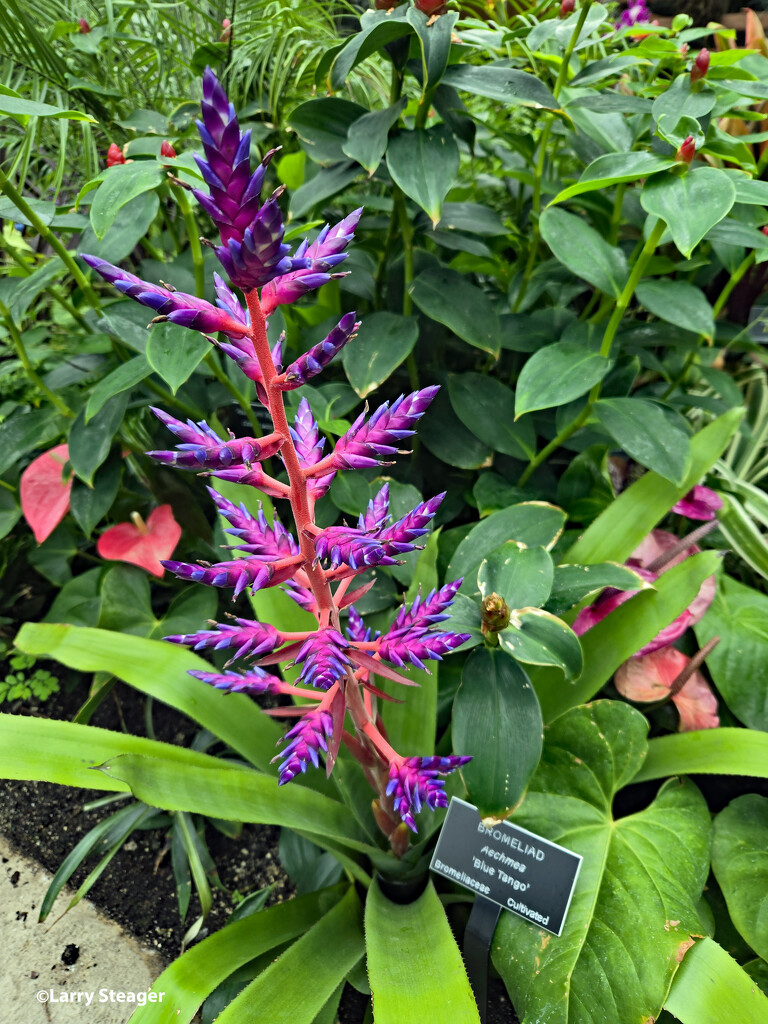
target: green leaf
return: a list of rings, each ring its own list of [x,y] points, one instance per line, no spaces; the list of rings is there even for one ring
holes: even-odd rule
[[[464,666],[461,683],[454,700],[451,727],[453,748],[460,753],[472,754],[473,760],[462,768],[462,775],[471,800],[478,808],[482,817],[505,818],[521,801],[531,776],[539,762],[543,739],[543,724],[538,700],[526,672],[501,649],[481,647],[471,654]]]
[[[6,278],[6,282],[12,286],[11,299],[9,306],[11,318],[18,324],[22,321],[29,307],[42,291],[56,281],[66,268],[59,258],[55,257],[46,261],[27,277],[23,279],[15,278]]]
[[[477,585],[483,600],[494,592],[502,597],[512,610],[528,607],[538,608],[544,604],[549,596],[553,582],[554,568],[551,556],[543,547],[521,547],[512,540],[494,551],[481,563],[477,577]]]
[[[86,536],[90,537],[93,530],[111,508],[119,488],[122,472],[122,460],[117,453],[96,471],[92,487],[87,486],[75,478],[70,496],[70,510]]]
[[[712,939],[706,938],[698,942],[686,953],[665,1003],[665,1008],[683,1024],[732,1024],[737,1021],[741,1024],[763,1024],[768,1015],[768,999],[742,967]]]
[[[498,318],[489,298],[483,290],[469,282],[464,275],[444,267],[435,267],[427,270],[418,275],[411,285],[410,291],[415,303],[423,313],[442,324],[467,343],[497,357],[500,350],[500,326]]]
[[[344,162],[328,167],[321,167],[319,171],[291,195],[290,208],[291,216],[295,218],[303,217],[311,211],[319,204],[347,188],[361,173],[358,165],[353,162]]]
[[[329,77],[330,89],[337,90],[341,88],[352,69],[372,54],[384,48],[386,44],[405,35],[412,35],[413,29],[406,19],[407,8],[398,10],[369,10],[364,12],[360,20],[360,31],[350,36],[345,45],[335,58]]]
[[[442,80],[443,84],[500,102],[507,106],[519,105],[556,110],[560,108],[559,102],[545,84],[535,76],[504,65],[492,64],[473,66],[466,64],[457,64],[448,69]]]
[[[670,120],[668,130],[684,117],[691,118],[697,120],[703,117],[711,111],[715,105],[717,97],[713,90],[706,88],[696,91],[691,88],[690,75],[681,74],[657,97],[653,104],[652,113],[654,119],[658,122],[664,117]]]
[[[95,118],[85,113],[76,110],[62,109],[46,103],[30,100],[17,95],[0,94],[0,115],[11,116],[23,118],[32,117],[47,117],[59,119],[97,123]],[[26,119],[22,123],[26,124]]]
[[[477,436],[468,430],[462,423],[458,422],[445,389],[441,390],[431,404],[428,414],[420,424],[419,437],[424,446],[434,455],[449,465],[465,469],[475,469],[491,463],[492,450],[481,443]]]
[[[65,418],[50,408],[11,415],[0,424],[0,473],[4,473],[22,456],[35,449],[40,448],[60,438]]]
[[[636,289],[636,295],[641,304],[652,314],[669,323],[704,336],[711,341],[715,330],[713,309],[701,289],[687,282],[663,278],[659,279],[646,279],[640,282]]]
[[[58,623],[64,622],[78,626],[95,626],[98,620],[101,600],[99,590],[102,568],[95,568],[76,576],[62,587],[57,594],[44,620],[45,622]]]
[[[276,743],[282,735],[280,727],[260,710],[255,703],[244,695],[223,693],[188,675],[189,670],[206,670],[211,667],[201,658],[187,650],[172,644],[125,635],[109,631],[61,625],[25,624],[15,639],[16,646],[26,653],[49,656],[67,666],[85,672],[105,671],[117,676],[137,689],[177,709],[208,729],[260,769],[275,774],[277,769],[270,763]]]
[[[635,781],[639,782],[675,775],[702,773],[745,775],[761,778],[768,778],[768,733],[740,728],[722,727],[715,729],[667,735],[650,740],[647,760],[639,771]]]
[[[443,200],[450,189],[456,182],[459,168],[459,150],[450,130],[443,124],[426,129],[419,128],[398,133],[390,140],[386,155],[387,167],[396,184],[428,214],[434,227],[440,220]]]
[[[452,230],[490,237],[506,235],[507,230],[497,211],[488,206],[473,202],[449,202],[443,204],[443,213],[438,228],[442,230]]]
[[[684,174],[668,171],[654,176],[645,184],[640,197],[641,204],[647,212],[663,220],[668,226],[676,246],[686,258],[690,257],[694,249],[711,228],[718,223],[728,214],[735,200],[735,186],[726,172],[710,167],[693,168]]]
[[[146,352],[146,358],[149,364],[169,386],[173,395],[190,376],[209,350],[210,344],[203,336],[179,325],[168,322],[153,325],[149,335]]]
[[[547,605],[548,610],[559,616],[586,598],[595,596],[606,587],[624,591],[653,589],[653,586],[628,567],[617,563],[603,563],[595,565],[580,565],[564,564],[555,567],[552,589]]]
[[[764,578],[768,580],[768,549],[766,545],[766,539],[757,527],[738,499],[728,494],[721,494],[723,505],[718,515],[720,529],[736,553]]]
[[[294,884],[298,895],[316,891],[338,882],[342,871],[342,866],[332,854],[323,851],[318,846],[289,829],[283,829],[280,834],[279,847],[280,863]]]
[[[97,190],[90,208],[90,221],[97,238],[102,239],[114,221],[119,210],[137,196],[154,189],[161,184],[164,174],[162,167],[153,160],[139,160],[109,168],[103,174],[102,182]]]
[[[567,679],[576,679],[581,675],[583,662],[581,646],[578,637],[563,621],[546,611],[536,608],[524,608],[513,612],[509,626],[498,634],[500,646],[514,658],[527,664],[553,666],[563,671]]]
[[[410,354],[417,340],[419,332],[418,321],[414,318],[408,318],[389,312],[375,312],[365,318],[358,338],[344,348],[342,360],[346,375],[358,395],[363,398],[379,387]]]
[[[127,258],[147,232],[157,216],[159,205],[157,192],[149,191],[138,196],[117,210],[114,219],[103,240],[99,240],[90,222],[80,236],[77,253],[85,253],[117,263]]]
[[[724,414],[696,434],[690,441],[691,463],[684,480],[678,486],[654,472],[648,473],[622,492],[587,529],[563,557],[567,562],[592,564],[597,562],[626,560],[677,501],[705,476],[720,456],[735,433],[744,414],[744,409],[736,408]]]
[[[536,410],[563,405],[586,393],[608,373],[612,363],[607,358],[577,342],[561,341],[547,346],[534,353],[525,363],[518,379],[515,397],[515,416],[519,417]]]
[[[695,627],[696,636],[702,646],[717,635],[721,641],[707,657],[707,666],[720,693],[732,713],[751,729],[768,730],[768,597],[740,583],[728,576],[724,576],[706,616]]]
[[[561,191],[552,202],[559,203],[577,195],[592,191],[601,190],[616,184],[641,180],[673,167],[675,163],[674,159],[645,151],[624,153],[608,153],[598,157],[587,166],[577,183]]]
[[[85,424],[87,425],[90,421],[102,408],[107,401],[115,395],[132,388],[148,376],[151,372],[151,368],[144,355],[139,355],[122,364],[106,376],[95,385],[88,400],[85,411]]]
[[[302,141],[309,157],[320,164],[331,164],[344,160],[345,155],[343,150],[349,128],[360,118],[367,113],[365,108],[356,103],[334,97],[323,97],[310,100],[297,107],[289,116],[288,123]]]
[[[724,895],[732,921],[744,939],[764,960],[768,960],[768,798],[755,794],[746,794],[735,799],[715,817],[712,856],[712,868]]]
[[[68,440],[69,452],[69,460],[76,475],[89,486],[93,486],[93,480],[95,472],[107,459],[114,437],[121,424],[128,398],[124,392],[108,400],[86,427],[85,410],[81,410],[71,427]]]
[[[531,419],[515,423],[515,396],[513,391],[496,378],[480,373],[464,373],[459,375],[451,374],[448,378],[448,391],[452,407],[463,424],[476,436],[493,450],[521,459],[531,459],[535,453],[536,437],[535,428]]]
[[[626,283],[628,272],[627,261],[622,250],[609,244],[601,235],[582,218],[557,207],[549,207],[540,218],[541,235],[558,260],[578,277],[582,278],[607,295],[619,296]]]
[[[348,887],[341,885],[334,888],[292,899],[233,922],[197,943],[172,962],[155,981],[151,991],[164,994],[162,1002],[152,1002],[136,1009],[131,1019],[131,1024],[190,1024],[202,1002],[218,985],[251,960],[307,932],[342,896]]]
[[[543,547],[549,550],[560,536],[565,522],[565,512],[549,503],[536,501],[518,504],[490,515],[475,526],[461,542],[454,553],[446,573],[446,578],[471,577],[479,568],[481,563],[489,554],[509,541],[515,541],[518,545],[528,547]]]
[[[364,114],[349,126],[346,140],[341,147],[344,155],[360,164],[372,175],[377,168],[386,151],[389,131],[399,119],[408,100],[403,96],[398,102],[384,109]]]
[[[3,489],[0,493],[0,539],[3,539],[14,527],[21,517],[21,509],[16,500],[13,494]]]
[[[668,782],[646,810],[615,820],[611,805],[617,791],[632,780],[645,754],[647,722],[640,713],[617,701],[602,701],[568,712],[547,728],[542,758],[523,803],[511,821],[584,857],[562,936],[553,937],[512,914],[503,914],[493,942],[493,961],[502,976],[521,1020],[568,1024],[594,1024],[595,1020],[637,1022],[657,1019],[682,954],[702,928],[695,908],[707,876],[710,826],[706,803],[692,782]]]
[[[441,903],[430,880],[422,896],[410,904],[396,904],[385,897],[377,882],[368,891],[365,910],[365,936],[368,971],[376,1016],[376,1024],[423,1024],[426,1019],[464,1024],[479,1024],[479,1017],[460,951]]]
[[[435,19],[414,7],[409,7],[406,12],[407,21],[414,27],[421,49],[423,81],[422,86],[422,103],[428,91],[434,91],[447,67],[452,41],[453,32],[458,16],[458,12],[450,11]]]
[[[594,412],[600,422],[612,438],[636,461],[675,483],[682,483],[691,464],[690,441],[686,431],[672,422],[661,407],[652,402],[637,398],[611,398],[599,400],[594,407]]]

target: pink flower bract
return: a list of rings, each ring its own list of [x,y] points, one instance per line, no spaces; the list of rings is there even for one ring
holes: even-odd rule
[[[617,690],[626,698],[634,702],[648,702],[660,700],[667,696],[675,680],[690,662],[689,658],[674,647],[667,646],[642,656],[628,659],[617,671],[614,680]],[[701,672],[697,670],[690,677],[679,692],[671,698],[680,715],[679,731],[691,731],[718,727],[717,700]]]
[[[99,556],[106,560],[121,561],[136,565],[159,577],[163,576],[165,570],[160,560],[170,558],[181,536],[181,528],[174,518],[171,506],[166,504],[158,507],[149,515],[143,529],[133,523],[121,523],[106,530],[98,540],[97,549]]]
[[[21,474],[20,495],[22,512],[38,543],[42,543],[59,524],[69,509],[72,484],[71,474],[67,481],[63,477],[63,470],[68,458],[68,445],[61,444],[39,456]]]

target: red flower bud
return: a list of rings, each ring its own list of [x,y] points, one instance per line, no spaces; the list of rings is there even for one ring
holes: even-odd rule
[[[702,48],[697,55],[691,68],[690,77],[691,82],[696,82],[704,78],[708,72],[710,61],[710,53],[708,49]]]
[[[167,158],[174,158],[177,156],[176,152],[174,148],[167,140],[163,140],[160,149],[160,156]]]
[[[444,13],[445,7],[445,0],[415,0],[415,7],[429,17]]]
[[[575,8],[575,0],[562,0],[560,7],[559,18],[565,18],[573,12]]]
[[[675,158],[676,161],[690,165],[696,152],[695,142],[693,136],[688,136],[683,142],[677,152]]]
[[[229,41],[231,34],[231,20],[227,18],[224,18],[221,24],[222,28],[222,32],[220,37],[220,41],[225,42]]]
[[[398,0],[375,0],[375,8],[379,10],[389,10],[394,9],[398,2]]]
[[[760,229],[763,234],[767,236],[768,236],[768,225],[765,225]]]
[[[687,42],[684,42],[679,48],[679,52],[684,59],[687,55],[689,50],[689,46]]]
[[[122,151],[118,145],[113,143],[108,147],[106,162],[107,167],[111,167],[117,165],[126,163],[126,159]]]
[[[85,34],[89,33],[92,30],[88,22],[85,18],[81,18],[77,20],[79,24],[80,33]]]

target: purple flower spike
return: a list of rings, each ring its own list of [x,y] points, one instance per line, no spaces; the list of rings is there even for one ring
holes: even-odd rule
[[[651,14],[646,4],[645,0],[629,0],[628,6],[622,12],[616,25],[620,28],[630,28],[637,24],[651,21]]]
[[[299,546],[275,514],[272,526],[270,526],[261,507],[257,517],[253,517],[244,505],[236,506],[221,495],[212,488],[208,488],[209,492],[222,516],[232,525],[225,532],[234,535],[245,543],[238,548],[260,557],[277,560],[299,554]]]
[[[351,667],[350,662],[346,654],[349,644],[342,634],[331,627],[319,630],[304,642],[295,659],[297,665],[303,662],[301,677],[305,683],[322,690],[327,690],[339,679],[345,675],[347,669]]]
[[[378,650],[382,658],[399,667],[403,667],[409,662],[421,670],[426,670],[425,660],[442,660],[443,656],[449,653],[471,638],[470,634],[442,632],[420,627],[406,627],[405,629],[393,630],[383,636]]]
[[[182,468],[199,470],[204,468],[225,469],[230,466],[244,465],[248,467],[251,463],[270,456],[276,450],[272,444],[263,447],[257,439],[249,437],[239,439],[232,437],[225,441],[202,420],[197,424],[190,420],[185,424],[159,409],[151,407],[152,411],[171,432],[181,439],[176,451],[151,451],[146,454],[161,463]]]
[[[299,405],[291,434],[299,460],[303,467],[311,467],[321,460],[325,440],[321,435],[314,419],[307,398],[302,398]],[[310,494],[316,499],[322,497],[327,491],[335,475],[335,470],[321,476],[308,478],[307,483]]]
[[[450,618],[447,609],[452,605],[463,578],[442,586],[438,591],[432,590],[426,599],[422,600],[419,594],[409,608],[404,604],[392,624],[391,631],[416,626],[428,626],[435,625]]]
[[[297,250],[296,256],[305,256],[311,260],[310,267],[277,277],[263,287],[260,299],[263,311],[267,316],[279,305],[292,303],[308,292],[320,287],[335,277],[340,277],[345,275],[328,273],[331,269],[339,265],[347,257],[344,251],[352,239],[362,212],[360,207],[332,228],[326,225],[312,244],[303,243]]]
[[[220,650],[234,650],[230,663],[246,655],[256,657],[270,653],[282,645],[282,635],[272,625],[236,617],[234,624],[224,623],[217,623],[215,629],[198,631],[192,634],[171,635],[163,638],[167,641],[190,647],[196,651],[207,649]]]
[[[366,511],[360,517],[358,523],[359,527],[368,531],[380,529],[389,517],[389,484],[385,483],[374,498],[369,501]]]
[[[389,464],[383,458],[399,453],[399,443],[415,433],[414,427],[437,393],[439,386],[432,386],[397,399],[391,406],[386,402],[365,422],[365,412],[357,418],[347,433],[340,438],[336,445],[332,458],[333,467],[337,469],[357,469]]]
[[[163,566],[180,578],[224,588],[234,588],[235,598],[249,585],[254,592],[269,586],[273,576],[273,566],[257,558],[242,558],[232,561],[223,562],[208,566],[191,564],[170,560],[162,561]]]
[[[349,638],[353,643],[360,643],[371,641],[372,632],[371,628],[366,626],[362,617],[352,605],[349,609],[349,616],[346,631]],[[377,631],[376,636],[379,636]]]
[[[387,553],[391,555],[408,552],[414,549],[416,540],[427,533],[430,522],[436,513],[445,496],[446,492],[442,493],[417,506],[398,521],[380,531],[378,538],[383,545]]]
[[[716,492],[702,485],[696,485],[672,507],[672,512],[695,520],[710,521],[716,519],[716,514],[722,507],[722,500]]]
[[[254,463],[250,469],[244,465],[210,471],[209,475],[227,481],[254,487],[270,497],[285,498],[285,489],[279,489],[269,482],[271,478],[266,475],[260,465]]]
[[[175,291],[149,283],[97,257],[83,254],[82,259],[104,279],[130,298],[156,311],[159,315],[158,319],[163,319],[207,334],[221,332],[233,339],[241,338],[244,332],[241,323],[226,310],[220,309],[201,299],[183,292]]]
[[[333,734],[333,717],[328,711],[317,708],[309,711],[286,733],[284,740],[289,742],[285,749],[274,759],[285,758],[279,767],[279,785],[286,784],[300,773],[304,773],[310,763],[317,768],[319,764],[319,751],[328,752],[328,742]]]
[[[351,312],[344,315],[339,323],[322,342],[315,345],[299,358],[288,366],[285,373],[285,381],[281,385],[282,390],[292,390],[306,383],[325,368],[346,345],[355,338],[360,322],[355,322],[355,313]]]
[[[405,823],[413,832],[417,832],[414,816],[425,806],[433,810],[439,807],[448,807],[448,800],[445,791],[444,777],[473,758],[465,756],[452,756],[436,757],[407,757],[398,763],[391,762],[389,772],[389,781],[386,791],[387,795],[392,797],[394,809]]]
[[[395,565],[399,562],[389,554],[386,547],[379,538],[351,527],[332,527],[324,529],[315,542],[316,557],[320,560],[329,559],[331,569],[345,564],[357,571],[369,566],[380,565]]]
[[[244,693],[254,696],[267,693],[272,694],[277,694],[281,693],[285,684],[278,677],[269,674],[263,670],[255,667],[247,673],[243,674],[233,671],[226,671],[222,674],[218,673],[189,670],[188,674],[225,692]]]

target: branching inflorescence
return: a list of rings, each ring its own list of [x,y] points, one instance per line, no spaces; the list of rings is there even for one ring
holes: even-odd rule
[[[289,304],[338,275],[362,211],[358,210],[290,253],[278,200],[281,188],[262,203],[261,192],[272,150],[251,174],[249,132],[241,132],[233,109],[215,75],[208,69],[203,78],[202,120],[198,124],[206,158],[196,158],[210,192],[193,192],[219,230],[222,244],[214,249],[232,284],[244,292],[246,307],[216,274],[217,304],[144,281],[98,258],[84,256],[89,265],[123,293],[157,312],[158,317],[207,334],[220,333],[226,340],[214,343],[255,383],[257,396],[272,416],[273,432],[263,437],[222,438],[206,422],[181,422],[159,410],[152,410],[176,438],[175,449],[147,453],[162,463],[251,486],[290,503],[296,536],[275,517],[271,523],[209,489],[235,543],[233,559],[215,563],[163,562],[177,576],[240,593],[279,585],[318,621],[315,631],[286,633],[268,624],[241,618],[194,633],[165,638],[198,650],[226,650],[231,656],[225,671],[190,673],[223,691],[311,698],[313,703],[275,711],[299,716],[284,738],[278,781],[283,785],[323,759],[330,775],[342,741],[358,760],[377,794],[373,813],[395,852],[402,855],[419,810],[447,805],[444,778],[471,758],[460,756],[401,757],[388,742],[376,703],[389,698],[371,681],[376,675],[410,686],[415,684],[397,669],[445,656],[469,637],[440,629],[461,581],[450,583],[401,609],[387,633],[373,635],[353,606],[371,584],[348,589],[354,578],[371,566],[394,565],[424,537],[444,495],[427,500],[397,521],[391,522],[388,485],[384,485],[354,526],[317,527],[313,508],[338,472],[391,464],[439,389],[431,386],[381,406],[370,416],[364,411],[328,454],[306,398],[301,400],[293,426],[287,420],[283,395],[312,379],[352,340],[361,324],[348,312],[324,340],[283,368],[281,346],[269,347],[266,317],[281,304]],[[299,685],[292,685],[263,667],[281,662],[300,665]],[[268,474],[260,463],[275,456],[283,463],[282,479]],[[232,671],[228,665],[245,657],[251,661],[247,672]],[[340,621],[341,610],[349,609],[345,630]]]

